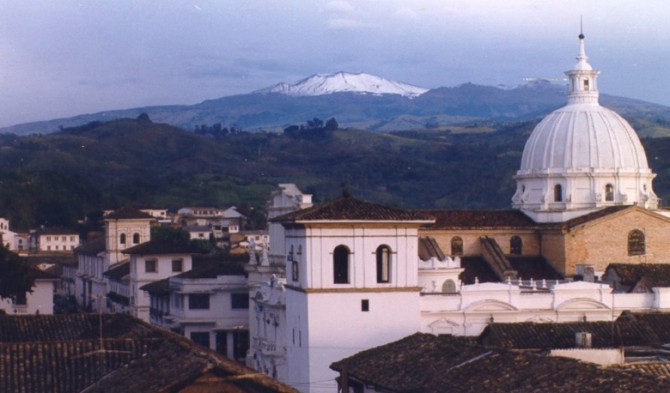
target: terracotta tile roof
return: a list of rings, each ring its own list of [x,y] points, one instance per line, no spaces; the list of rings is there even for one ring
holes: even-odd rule
[[[365,351],[332,364],[331,368],[337,371],[346,368],[350,381],[359,382],[377,390],[400,393],[440,393],[445,392],[468,393],[483,392],[492,393],[513,392],[517,393],[538,392],[562,393],[567,392],[664,392],[670,390],[670,381],[637,372],[618,369],[603,369],[593,364],[583,363],[572,359],[544,356],[534,353],[521,353],[470,345],[448,336],[437,336],[418,333],[395,342]]]
[[[500,281],[495,273],[488,263],[481,257],[461,257],[461,267],[465,269],[459,276],[459,278],[465,285],[474,284],[476,279],[480,282],[500,282]]]
[[[247,273],[244,268],[244,265],[236,261],[210,261],[190,270],[175,276],[175,278],[197,279],[200,278],[206,279],[207,278],[215,278],[219,276],[247,276]],[[244,259],[248,259],[248,257]]]
[[[445,255],[439,246],[434,238],[430,237],[420,237],[419,239],[418,250],[419,258],[424,261],[427,261],[434,257],[442,261],[445,257]]]
[[[140,287],[141,290],[157,295],[166,294],[170,293],[170,281],[168,277],[164,279],[158,280],[144,285]]]
[[[272,379],[265,375],[226,358],[173,333],[159,329],[129,316],[120,314],[78,314],[74,315],[33,316],[0,316],[0,391],[32,393],[119,392],[240,392],[267,393],[274,392],[297,393],[297,391]],[[103,336],[102,347],[98,331],[102,320]]]
[[[436,218],[435,223],[422,225],[426,229],[471,229],[494,228],[531,228],[539,225],[519,210],[507,209],[509,210],[440,210],[420,211]]]
[[[646,325],[652,330],[662,344],[670,344],[670,313],[652,312],[647,313],[624,313],[620,315],[617,321],[631,321]]]
[[[619,320],[615,322],[584,322],[542,323],[526,322],[518,323],[493,323],[488,325],[480,336],[480,342],[485,345],[495,347],[521,349],[553,349],[572,348],[576,347],[575,334],[579,332],[587,332],[592,334],[592,348],[617,348],[621,346],[656,346],[663,343],[654,330],[647,324],[629,320]]]
[[[606,271],[613,270],[619,276],[621,285],[633,287],[641,280],[645,280],[645,283],[648,288],[657,287],[666,287],[670,286],[670,265],[666,264],[636,264],[615,263],[608,265]]]
[[[670,378],[670,362],[654,361],[656,362],[642,362],[636,363],[626,364],[621,368],[635,370],[649,374],[655,375],[661,377]]]
[[[75,254],[85,255],[90,256],[96,256],[101,252],[105,251],[106,243],[104,236],[99,236],[78,247],[74,250]]]
[[[341,197],[332,201],[305,209],[286,214],[272,219],[273,222],[289,222],[312,221],[320,221],[324,220],[333,221],[407,221],[432,222],[432,216],[423,212],[393,208],[362,201],[351,197]]]
[[[579,226],[584,224],[607,216],[623,210],[630,209],[634,209],[634,206],[627,206],[613,206],[602,209],[567,221],[559,225],[569,229]]]
[[[136,255],[157,255],[180,254],[199,254],[203,252],[197,247],[189,243],[183,243],[160,240],[152,240],[123,250],[122,253],[129,255],[133,254]]]
[[[130,262],[126,261],[127,262],[122,262],[117,264],[113,266],[108,270],[103,273],[103,275],[112,279],[119,281],[124,277],[130,274]]]
[[[154,217],[147,213],[141,211],[141,210],[129,206],[125,206],[116,210],[109,214],[104,217],[105,220],[110,219],[110,220],[127,219],[154,219]]]
[[[540,280],[544,279],[549,280],[559,280],[565,278],[553,268],[546,259],[542,257],[522,256],[507,256],[513,269],[517,271],[518,277],[524,280],[532,279],[536,280]]]

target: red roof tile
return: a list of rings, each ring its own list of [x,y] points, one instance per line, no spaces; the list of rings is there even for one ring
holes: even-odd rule
[[[520,211],[511,209],[507,210],[440,210],[422,211],[420,212],[435,217],[435,223],[429,224],[425,224],[422,228],[429,229],[470,229],[493,228],[530,228],[538,226],[533,220]]]
[[[389,222],[408,221],[423,222],[428,223],[433,221],[433,217],[429,214],[416,211],[399,209],[366,202],[350,197],[341,197],[332,201],[305,209],[283,215],[272,219],[273,222],[328,221],[384,221]]]

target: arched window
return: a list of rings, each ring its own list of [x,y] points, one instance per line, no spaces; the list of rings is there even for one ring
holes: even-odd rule
[[[139,244],[140,242],[140,234],[138,233],[134,233],[133,236],[133,244]]]
[[[562,191],[562,187],[560,184],[556,184],[554,187],[554,201],[557,202],[561,202],[563,199]]]
[[[333,256],[334,278],[334,284],[345,284],[349,283],[349,258],[350,252],[348,248],[344,245],[340,245],[335,248]]]
[[[391,256],[391,248],[385,245],[377,247],[376,254],[377,282],[378,283],[390,283]]]
[[[643,232],[637,229],[636,229],[629,232],[628,237],[628,256],[640,255],[644,255],[646,252],[645,236]]]
[[[450,279],[449,279],[445,281],[442,286],[442,292],[445,293],[456,293],[456,285],[454,281]]]
[[[522,239],[518,236],[512,236],[510,240],[510,254],[513,255],[522,255],[523,247]]]
[[[125,246],[126,242],[126,235],[127,234],[123,233],[121,234],[120,235],[119,240],[120,244],[124,244]]]
[[[614,201],[614,188],[612,184],[607,184],[605,187],[605,200],[608,201]]]
[[[462,256],[463,254],[463,241],[461,237],[457,236],[456,236],[451,239],[451,255],[454,256]]]

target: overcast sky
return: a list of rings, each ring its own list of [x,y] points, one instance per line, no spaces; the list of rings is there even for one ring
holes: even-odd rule
[[[245,93],[281,82],[295,82],[310,75],[340,71],[365,72],[427,88],[454,86],[467,82],[482,84],[516,86],[528,78],[559,78],[575,64],[581,15],[584,21],[587,53],[593,66],[601,71],[599,87],[602,92],[670,105],[670,4],[663,0],[627,1],[595,0],[460,0],[332,0],[200,0],[196,1],[160,0],[0,0],[0,127],[25,122],[57,118],[105,110],[167,104],[193,104],[210,98]]]

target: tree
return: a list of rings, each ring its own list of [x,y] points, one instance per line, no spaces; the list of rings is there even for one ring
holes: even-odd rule
[[[34,284],[34,277],[31,273],[31,268],[16,254],[10,251],[4,247],[0,247],[0,298],[11,298],[17,296],[23,296],[28,292],[32,292],[32,288]]]
[[[339,125],[335,118],[333,117],[334,118],[330,118],[325,124],[325,125],[324,129],[327,131],[337,130],[339,126]]]

